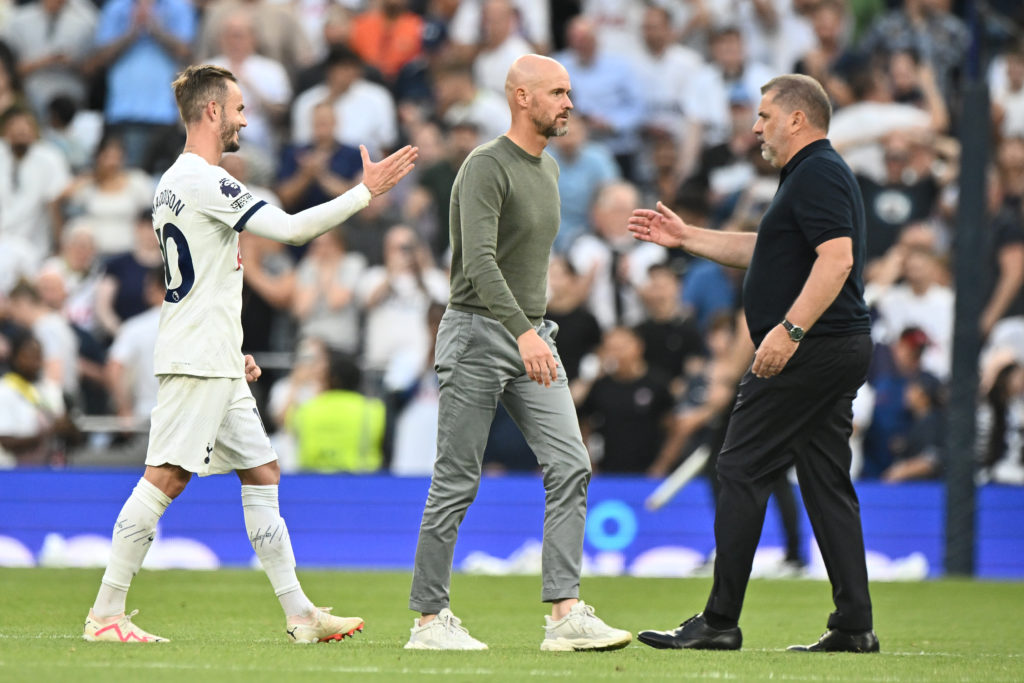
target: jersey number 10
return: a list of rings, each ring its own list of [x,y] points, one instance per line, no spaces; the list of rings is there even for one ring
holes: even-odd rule
[[[179,302],[190,292],[195,280],[195,273],[188,243],[184,235],[177,226],[167,223],[156,229],[156,233],[161,251],[164,268],[166,292],[164,298],[166,302],[175,303]],[[168,248],[168,242],[174,242],[175,261],[172,268],[171,257]]]

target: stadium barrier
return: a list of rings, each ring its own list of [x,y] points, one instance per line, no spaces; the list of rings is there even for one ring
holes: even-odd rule
[[[282,513],[288,522],[298,564],[305,568],[409,569],[412,563],[420,517],[429,484],[426,478],[304,474],[284,476],[280,494]],[[0,565],[104,566],[113,520],[140,475],[138,471],[80,470],[14,470],[0,472]],[[651,576],[686,576],[701,572],[705,556],[713,547],[710,490],[703,479],[692,482],[662,509],[650,513],[642,503],[659,482],[641,477],[596,476],[591,484],[585,549],[587,573]],[[944,489],[937,483],[888,484],[858,483],[872,580],[910,580],[943,575]],[[454,561],[458,569],[486,573],[538,573],[544,494],[539,476],[484,477],[478,496],[463,525]],[[195,479],[162,518],[158,538],[146,562],[149,567],[185,567],[250,566],[255,560],[244,531],[238,480],[230,475]],[[977,573],[978,578],[1024,579],[1024,488],[989,485],[978,490]],[[770,575],[782,555],[781,529],[774,504],[770,503],[754,575]],[[802,516],[803,539],[811,577],[825,577],[806,518]]]

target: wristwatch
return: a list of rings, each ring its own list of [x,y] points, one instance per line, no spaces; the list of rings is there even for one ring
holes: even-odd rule
[[[781,324],[788,333],[791,340],[798,343],[805,337],[805,331],[802,327],[795,325],[784,318],[781,322]]]

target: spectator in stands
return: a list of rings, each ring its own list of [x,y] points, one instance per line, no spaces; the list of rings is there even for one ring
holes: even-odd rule
[[[106,259],[132,249],[134,241],[134,226],[141,211],[151,211],[155,184],[151,176],[137,168],[126,166],[123,143],[117,135],[108,135],[99,142],[93,167],[76,176],[63,190],[57,198],[62,210],[56,214],[66,221],[65,225],[85,225],[93,232],[99,257]]]
[[[392,96],[384,87],[366,80],[362,77],[363,65],[359,57],[351,49],[341,46],[334,46],[325,60],[325,81],[301,93],[292,104],[292,143],[298,145],[309,144],[313,139],[313,109],[323,101],[331,103],[335,113],[335,137],[338,141],[352,146],[365,145],[373,157],[395,146],[397,137],[395,105]]]
[[[830,73],[846,49],[849,25],[846,6],[843,0],[822,0],[816,4],[811,12],[811,20],[816,42],[813,47],[802,55],[792,67],[794,71],[811,76],[824,85],[828,82]]]
[[[492,90],[480,88],[474,83],[472,68],[469,64],[460,62],[442,64],[434,71],[434,81],[435,113],[448,126],[465,123],[474,125],[483,139],[488,140],[506,133],[510,124],[510,116],[507,105],[503,96]]]
[[[759,103],[761,98],[760,87],[778,74],[774,69],[748,57],[743,35],[737,25],[727,24],[719,27],[712,32],[710,39],[710,62],[702,68],[695,78],[688,98],[689,110],[704,126],[706,144],[715,144],[727,139],[732,129],[728,102],[741,100],[751,103]]]
[[[564,65],[570,76],[573,88],[574,115],[586,120],[591,139],[603,141],[615,156],[624,177],[634,179],[636,155],[640,148],[638,131],[643,122],[645,99],[638,76],[632,64],[621,56],[602,50],[597,41],[595,24],[583,15],[572,19],[567,28],[568,49],[555,55],[556,60]]]
[[[43,263],[37,275],[37,281],[45,274],[55,274],[62,290],[60,299],[47,299],[46,293],[40,286],[40,293],[46,303],[55,310],[60,310],[73,326],[87,334],[101,340],[106,337],[96,318],[95,309],[96,293],[103,275],[102,263],[97,257],[95,242],[91,228],[83,225],[74,227],[62,233],[60,252]]]
[[[311,139],[307,144],[290,145],[285,148],[279,165],[276,191],[284,208],[294,212],[315,206],[343,193],[352,186],[361,172],[361,160],[358,148],[341,142],[336,138],[338,127],[336,109],[328,101],[321,101],[314,106],[311,113],[312,122]]]
[[[303,469],[329,473],[334,472],[367,473],[379,470],[383,464],[382,443],[385,425],[385,406],[379,399],[367,397],[359,393],[362,379],[360,370],[353,358],[343,353],[330,352],[328,363],[328,389],[299,406],[289,420],[289,426],[295,435],[298,447],[298,464]]]
[[[119,330],[110,348],[106,365],[106,379],[115,412],[119,417],[137,421],[148,420],[151,411],[156,406],[158,382],[154,374],[153,356],[159,324],[160,311],[165,293],[164,273],[162,267],[155,267],[147,271],[143,287],[145,299],[149,307],[143,312],[126,320]]]
[[[0,113],[4,112],[14,105],[30,106],[24,92],[22,82],[17,69],[17,58],[7,44],[0,40]]]
[[[497,18],[488,12],[495,9],[487,0],[462,0],[451,17],[448,27],[450,39],[459,55],[471,55],[475,50],[482,49],[493,37],[493,26],[489,26]],[[509,0],[507,13],[501,11],[501,22],[510,21],[509,33],[522,36],[525,41],[525,53],[534,52],[541,54],[547,54],[552,41],[550,17],[551,9],[545,0]]]
[[[600,190],[605,186],[621,178],[621,172],[612,154],[604,143],[590,140],[587,123],[582,119],[575,119],[565,135],[553,139],[547,150],[559,165],[560,224],[553,248],[556,253],[566,253],[577,238],[588,231],[588,214]]]
[[[839,151],[855,173],[873,178],[880,183],[885,177],[884,152],[881,143],[888,135],[913,132],[920,134],[927,132],[938,134],[943,133],[949,122],[946,107],[925,110],[909,104],[902,104],[894,101],[891,81],[886,70],[873,63],[866,63],[852,69],[847,81],[854,101],[836,111],[830,124],[829,137],[834,147]]]
[[[602,340],[601,329],[595,317],[585,306],[587,291],[584,279],[564,256],[555,255],[550,261],[548,273],[548,299],[545,317],[558,325],[558,349],[562,367],[572,388],[579,377],[583,359],[595,351]]]
[[[811,48],[816,42],[810,13],[818,0],[728,0],[724,2],[708,3],[716,7],[711,10],[713,27],[731,24],[737,27],[742,35],[746,53],[752,61],[768,66],[776,75],[789,72],[797,58]]]
[[[70,96],[60,95],[49,102],[42,137],[60,150],[64,155],[74,173],[83,173],[92,165],[103,127],[103,118],[100,112],[81,109]],[[6,109],[0,105],[0,111]]]
[[[638,183],[644,203],[656,202],[658,197],[677,197],[685,179],[684,173],[692,173],[692,161],[683,161],[682,156],[687,142],[665,132],[653,130],[645,138],[645,157],[637,166]]]
[[[324,82],[326,78],[326,62],[324,58],[336,46],[346,47],[350,45],[352,37],[353,10],[333,1],[323,8],[323,15],[315,18],[316,29],[311,35],[316,57],[313,63],[299,70],[294,77],[295,92],[300,93]]]
[[[1001,68],[993,70],[990,82],[992,105],[991,109],[995,130],[1000,138],[1024,138],[1024,42],[1020,42],[1004,53]]]
[[[25,92],[37,117],[45,118],[47,105],[57,96],[69,96],[77,103],[85,103],[86,85],[81,73],[81,65],[90,47],[97,19],[97,12],[94,4],[85,0],[41,0],[17,6],[3,30],[3,38],[17,55],[19,72],[23,81]]]
[[[514,60],[522,55],[534,52],[534,47],[518,32],[514,6],[511,0],[484,0],[480,9],[481,33],[473,61],[473,70],[475,82],[479,87],[504,95],[505,80],[509,68]],[[474,2],[463,2],[462,6],[470,7]],[[459,42],[459,37],[453,36],[454,41]]]
[[[888,74],[892,87],[893,100],[898,103],[909,104],[923,110],[935,113],[941,123],[941,117],[945,117],[947,122],[937,124],[936,128],[943,130],[948,129],[948,108],[938,87],[933,70],[930,64],[922,59],[913,49],[896,50],[888,57]]]
[[[354,354],[358,351],[360,338],[359,327],[359,310],[355,297],[355,290],[366,267],[366,260],[361,254],[347,252],[344,230],[340,227],[314,239],[297,268],[295,294],[291,309],[299,324],[301,337],[315,336],[325,341],[332,349]]]
[[[668,250],[658,245],[634,240],[626,227],[628,218],[639,201],[637,187],[627,182],[620,181],[606,186],[599,192],[592,209],[593,232],[582,235],[574,241],[567,255],[574,268],[585,276],[589,288],[588,307],[605,331],[619,324],[631,326],[640,322],[645,314],[637,292],[647,280],[649,266],[667,260]]]
[[[35,117],[26,107],[13,106],[0,115],[0,134],[3,138],[0,144],[0,204],[4,208],[0,215],[0,236],[10,235],[28,244],[32,251],[32,263],[37,264],[50,254],[59,241],[54,232],[53,203],[70,179],[70,171],[66,161],[57,149],[41,139]]]
[[[247,353],[290,350],[295,332],[290,315],[295,292],[296,269],[293,257],[284,244],[244,231],[239,237],[239,247],[243,259],[242,322],[244,346]],[[278,376],[274,369],[265,367],[264,374],[272,381]]]
[[[53,310],[46,305],[35,285],[23,280],[13,288],[9,296],[10,314],[12,321],[29,330],[42,346],[42,378],[53,383],[73,400],[77,399],[79,386],[78,361],[78,340],[70,325],[59,312]]]
[[[328,356],[329,350],[323,341],[316,337],[306,337],[298,343],[290,373],[285,377],[275,382],[270,392],[268,413],[273,427],[279,430],[275,436],[284,432],[291,414],[299,406],[327,389]],[[294,443],[290,448],[284,449],[287,454],[294,455]]]
[[[103,277],[97,287],[95,306],[96,317],[105,337],[115,336],[124,320],[144,312],[148,307],[144,294],[145,275],[147,271],[162,264],[161,251],[153,227],[151,207],[138,211],[134,225],[132,250],[110,258],[105,265]]]
[[[939,89],[947,102],[952,102],[956,92],[956,76],[967,55],[970,42],[970,34],[963,21],[950,12],[948,0],[903,0],[902,7],[893,9],[875,21],[860,43],[860,48],[865,54],[892,53],[902,50],[914,49],[933,68]]]
[[[894,483],[905,481],[936,478],[941,472],[944,460],[947,435],[943,407],[945,402],[943,384],[932,376],[924,374],[911,380],[905,388],[904,404],[911,417],[911,424],[905,436],[896,437],[890,445],[894,462],[880,475],[883,481]]]
[[[921,359],[923,369],[942,380],[949,379],[951,367],[954,313],[954,293],[949,284],[949,273],[934,252],[927,248],[895,246],[898,260],[902,255],[901,281],[888,283],[875,279],[864,296],[878,315],[872,326],[875,343],[892,344],[904,329],[914,327],[922,329],[930,341]]]
[[[882,257],[898,240],[901,230],[909,224],[926,220],[934,214],[941,189],[938,179],[929,171],[920,176],[911,166],[912,144],[911,136],[897,131],[883,138],[885,173],[884,180],[879,181],[867,175],[856,174],[864,201],[866,220],[866,255],[869,260]]]
[[[921,358],[930,341],[925,333],[919,328],[906,328],[892,345],[876,345],[868,380],[875,393],[875,403],[870,425],[866,432],[864,442],[864,462],[861,475],[865,480],[879,477],[893,462],[893,444],[906,438],[912,423],[912,416],[905,402],[906,389],[909,384],[927,373],[922,369]],[[932,376],[927,381],[937,380]]]
[[[1024,156],[1018,157],[1014,150],[1024,153],[1024,140],[1009,139],[1002,147],[1000,172],[990,172],[988,186],[989,235],[986,263],[992,276],[986,303],[981,313],[979,323],[981,333],[986,342],[983,359],[990,351],[1001,348],[1013,349],[1020,364],[1024,364],[1024,216],[1022,212],[1021,197],[1009,193],[1019,173],[1006,167],[1012,156],[1018,159],[1012,164],[1024,166]]]
[[[756,120],[755,104],[748,100],[743,92],[736,91],[729,96],[730,128],[729,137],[721,143],[708,146],[702,150],[697,167],[687,181],[687,196],[709,206],[711,223],[721,225],[733,212],[742,194],[757,180],[759,173],[760,146],[752,130],[752,121]],[[699,191],[706,194],[698,200],[694,193]]]
[[[634,70],[640,82],[644,100],[643,131],[646,139],[655,143],[648,146],[647,153],[656,153],[666,136],[681,143],[679,167],[684,177],[692,171],[703,143],[703,128],[700,122],[688,112],[687,98],[698,71],[705,63],[699,53],[674,41],[672,16],[668,8],[662,5],[648,5],[643,11],[641,47],[634,58]],[[658,196],[674,196],[674,191]]]
[[[10,339],[10,370],[0,378],[0,468],[8,468],[20,465],[60,464],[62,450],[58,437],[75,437],[77,432],[67,418],[59,385],[49,382],[43,372],[44,363],[42,345],[27,329],[14,332]]]
[[[284,122],[293,97],[289,75],[283,63],[257,52],[256,14],[246,6],[220,21],[219,50],[208,62],[226,68],[236,76],[244,98],[246,125],[239,134],[249,155],[258,155],[258,164],[270,169],[276,161],[281,128]]]
[[[180,153],[183,137],[179,124],[179,116],[172,90],[166,85],[174,80],[182,62],[189,58],[196,29],[195,10],[187,0],[108,0],[102,7],[95,37],[96,51],[91,58],[90,69],[106,69],[106,102],[104,110],[106,123],[122,137],[127,165],[155,173],[164,171]]]
[[[643,473],[655,461],[664,439],[666,424],[672,405],[667,379],[648,367],[644,359],[644,343],[634,330],[624,327],[615,327],[605,334],[600,351],[603,373],[591,385],[578,409],[595,471],[609,473]]]
[[[354,18],[350,45],[363,61],[381,74],[385,82],[400,100],[414,80],[423,78],[424,62],[420,60],[422,55],[423,19],[420,15],[409,10],[408,0],[380,0]]]
[[[979,475],[980,483],[991,481],[1000,483],[1020,485],[1024,484],[1024,367],[1009,353],[991,357],[987,365],[983,367],[981,387],[984,399],[978,409],[978,444],[982,470]]]
[[[432,164],[425,164],[417,175],[417,183],[405,205],[405,213],[409,222],[415,224],[419,233],[428,241],[435,260],[446,261],[450,238],[449,221],[451,191],[459,169],[470,152],[479,144],[480,136],[478,127],[468,120],[452,125],[445,134],[444,155]]]
[[[289,77],[295,77],[301,69],[311,66],[317,57],[307,33],[300,22],[295,4],[262,0],[211,0],[197,4],[202,7],[202,22],[196,42],[196,60],[203,63],[219,53],[221,29],[225,21],[242,12],[251,14],[253,27],[256,34],[256,52],[285,66],[289,71]]]
[[[367,391],[372,395],[382,395],[384,373],[399,354],[407,351],[419,359],[425,355],[429,344],[423,324],[429,305],[448,301],[449,286],[447,274],[434,266],[428,249],[421,243],[413,230],[403,225],[396,225],[387,231],[384,241],[384,264],[367,268],[360,278],[357,290],[357,298],[364,313],[362,368],[367,375]]]
[[[439,399],[439,388],[437,374],[434,369],[435,346],[437,333],[445,308],[444,304],[434,303],[429,307],[426,318],[428,345],[427,353],[414,368],[411,379],[399,377],[396,373],[389,372],[388,390],[392,392],[391,407],[395,422],[390,472],[395,475],[428,477],[432,474],[436,453],[437,422]]]
[[[682,282],[682,303],[691,310],[699,328],[704,335],[708,334],[711,324],[719,315],[731,313],[737,305],[743,271],[726,267],[704,259],[695,259],[686,266]],[[699,199],[691,199],[677,205],[676,212],[690,224],[697,225],[708,224],[706,207],[701,204]],[[732,229],[757,230],[756,224],[734,225],[723,229]]]
[[[643,342],[645,361],[650,368],[668,380],[673,394],[677,396],[681,394],[685,376],[696,372],[703,363],[706,351],[702,336],[690,311],[683,306],[680,278],[677,272],[669,264],[653,264],[648,270],[647,282],[639,289],[647,317],[634,329]]]

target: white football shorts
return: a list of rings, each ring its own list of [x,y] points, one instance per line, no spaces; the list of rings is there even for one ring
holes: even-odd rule
[[[209,378],[184,375],[160,375],[156,406],[152,411],[149,443],[145,464],[149,466],[172,464],[202,476],[254,468],[277,459],[258,412],[255,401],[245,380],[241,378]]]

